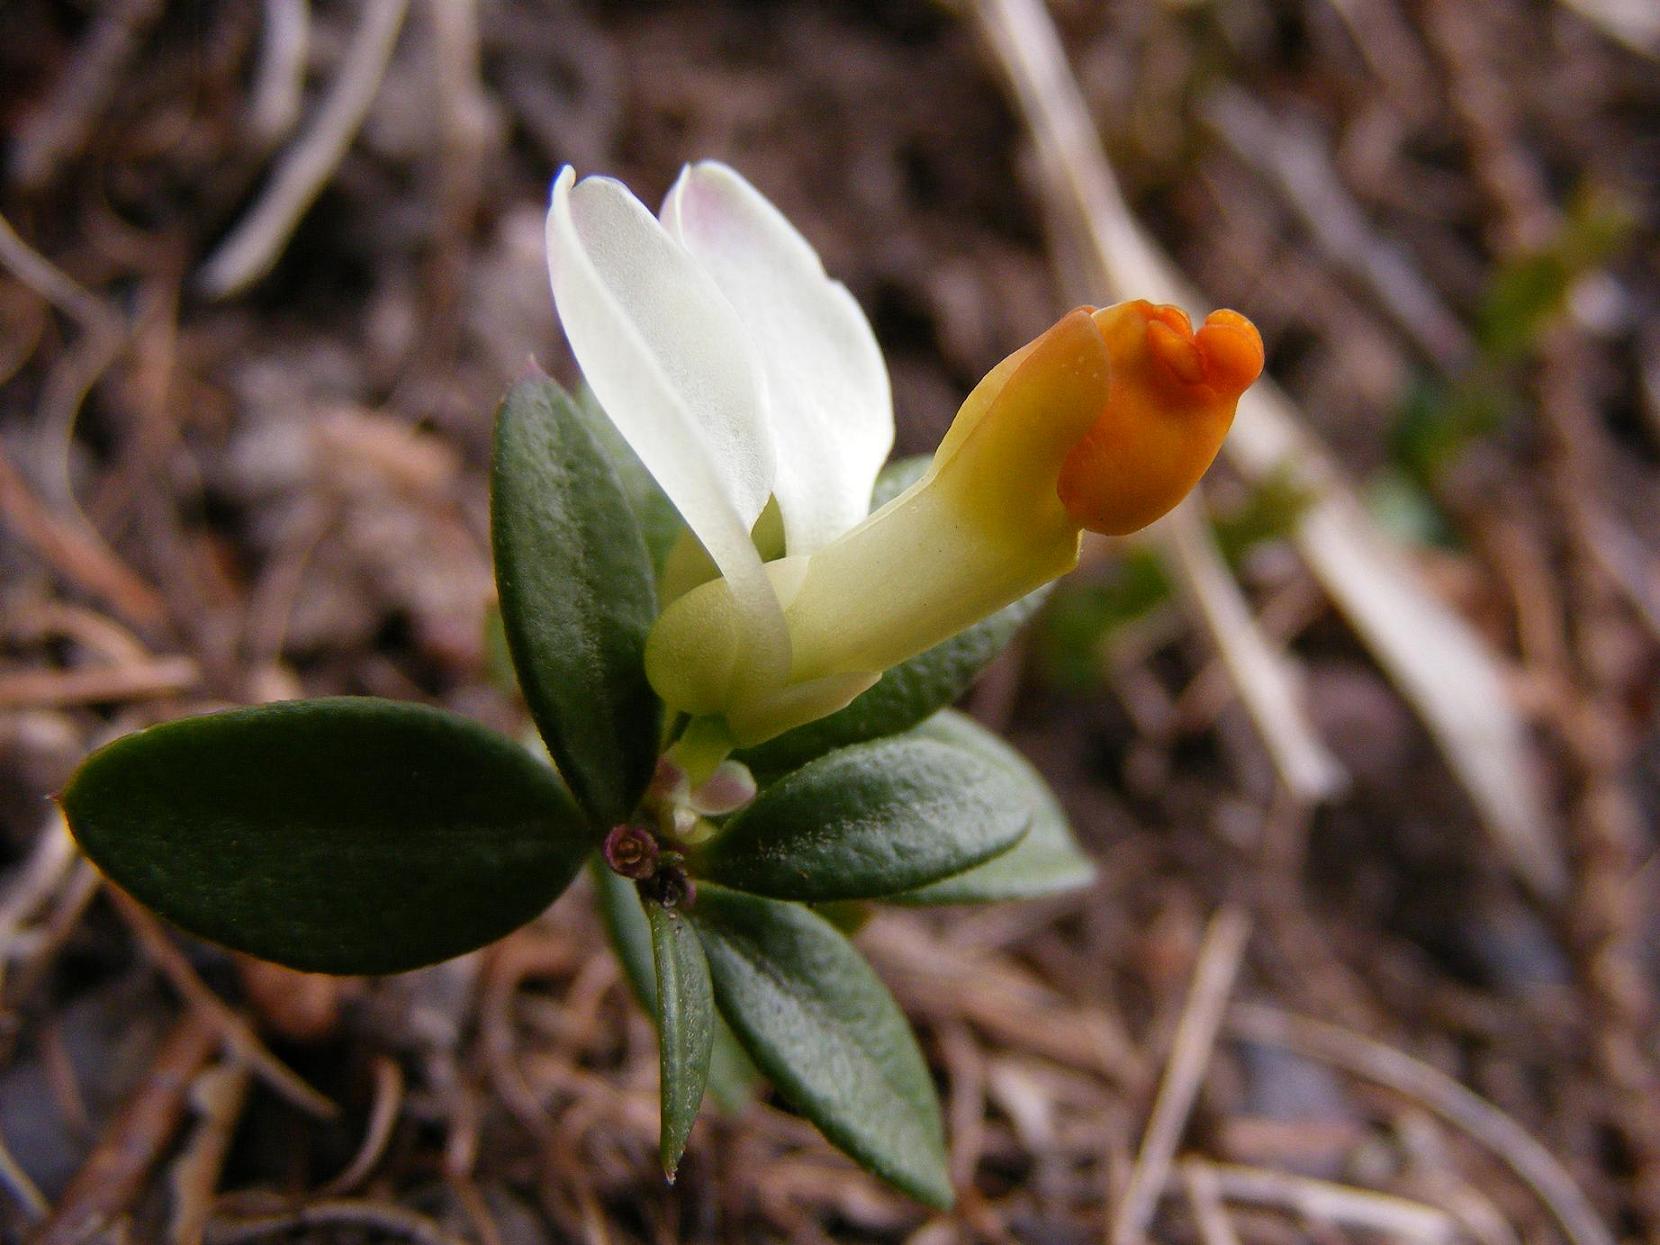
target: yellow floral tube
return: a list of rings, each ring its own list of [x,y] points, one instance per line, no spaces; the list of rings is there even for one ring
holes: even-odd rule
[[[888,670],[1076,566],[1082,530],[1122,535],[1149,524],[1180,501],[1209,467],[1231,423],[1239,395],[1261,372],[1261,339],[1247,319],[1229,311],[1214,312],[1196,334],[1180,310],[1137,301],[1099,310],[1077,308],[996,368],[969,394],[924,477],[889,504],[809,557],[785,557],[765,567],[784,612],[791,648],[788,676],[782,684],[756,676],[745,663],[741,617],[723,580],[708,582],[672,602],[653,631],[647,652],[647,674],[668,705],[696,715],[722,714],[737,742],[750,744],[839,709]]]

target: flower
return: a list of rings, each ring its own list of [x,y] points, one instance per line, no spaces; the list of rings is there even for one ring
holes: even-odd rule
[[[560,319],[588,385],[725,578],[745,618],[752,664],[776,675],[788,670],[785,623],[750,534],[770,498],[776,498],[788,551],[809,555],[864,517],[875,478],[892,445],[893,426],[888,376],[873,332],[849,291],[826,276],[815,252],[779,211],[732,169],[707,161],[684,169],[655,219],[620,182],[599,176],[576,181],[572,168],[563,168],[554,185],[546,230],[550,275]]]
[[[969,394],[922,479],[874,514],[866,515],[872,484],[893,440],[889,385],[873,332],[846,288],[828,278],[811,246],[761,194],[725,165],[705,162],[685,168],[656,219],[618,182],[560,172],[547,221],[549,261],[556,307],[587,383],[711,558],[716,576],[694,575],[673,587],[647,644],[647,673],[656,691],[673,709],[718,722],[733,742],[750,745],[843,707],[891,668],[1075,566],[1083,529],[1119,535],[1147,525],[1178,503],[1207,469],[1231,423],[1237,399],[1262,369],[1262,344],[1250,321],[1231,311],[1214,312],[1195,333],[1182,311],[1141,301],[1073,311],[999,365]],[[784,555],[764,563],[755,539],[776,501]]]

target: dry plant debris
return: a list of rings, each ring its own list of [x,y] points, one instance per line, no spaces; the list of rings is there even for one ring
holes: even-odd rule
[[[1656,26],[1643,5],[1603,0],[1238,0],[1209,4],[767,5],[248,0],[211,6],[12,0],[0,16],[0,770],[0,1239],[11,1241],[1100,1241],[1626,1241],[1660,1237],[1660,864],[1660,422]],[[513,730],[523,713],[489,678],[485,480],[490,407],[529,357],[561,367],[539,239],[547,179],[561,161],[616,171],[648,193],[697,155],[734,162],[797,220],[871,313],[894,370],[903,451],[933,443],[966,384],[1091,288],[1098,244],[1129,283],[1150,238],[1210,304],[1237,304],[1263,326],[1287,411],[1342,464],[1345,515],[1310,514],[1220,565],[1193,514],[1185,558],[1244,647],[1220,663],[1181,599],[1074,643],[1091,685],[1059,685],[1046,666],[1058,629],[1036,632],[970,701],[1056,781],[1103,871],[1086,897],[1027,910],[883,915],[860,938],[923,1032],[952,1130],[960,1208],[931,1219],[866,1178],[769,1099],[699,1125],[675,1189],[655,1177],[655,1043],[579,902],[477,956],[382,982],[298,977],[178,939],[99,886],[44,803],[87,749],[133,726],[217,705],[355,691],[431,700]],[[1009,54],[975,33],[1017,10],[1051,28],[1127,209],[1080,233],[1039,114],[1004,101]],[[1418,542],[1389,558],[1414,606],[1343,561],[1362,518],[1350,484]],[[1402,673],[1440,615],[1480,666]],[[1208,488],[1215,513],[1240,504],[1272,455],[1245,447]],[[1100,549],[1084,574],[1103,583],[1143,550]],[[1460,752],[1483,722],[1501,724],[1498,754]],[[1470,394],[1500,397],[1498,417],[1469,423]]]

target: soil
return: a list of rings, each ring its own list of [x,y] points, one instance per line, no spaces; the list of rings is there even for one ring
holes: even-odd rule
[[[541,231],[549,180],[562,163],[619,177],[653,204],[688,159],[732,162],[795,221],[870,314],[893,376],[901,453],[931,449],[974,381],[1068,307],[1080,275],[980,22],[986,4],[431,0],[409,6],[365,120],[263,272],[216,294],[224,254],[351,71],[353,39],[399,4],[318,0],[285,77],[281,20],[303,1],[10,0],[0,24],[0,818],[0,1238],[9,1241],[913,1241],[1660,1240],[1660,865],[1660,234],[1660,25],[1609,0],[1249,0],[1054,4],[1069,59],[1136,217],[1212,304],[1249,313],[1299,414],[1403,540],[1414,572],[1492,647],[1518,710],[1568,884],[1552,896],[1526,885],[1426,728],[1284,537],[1299,517],[1288,502],[1234,563],[1241,589],[1294,662],[1303,705],[1349,781],[1322,802],[1288,792],[1202,626],[1173,598],[1116,627],[1105,609],[1146,547],[1104,545],[965,702],[1051,777],[1102,875],[1087,894],[1019,906],[877,916],[859,939],[916,1024],[945,1101],[959,1207],[931,1215],[854,1168],[773,1096],[700,1122],[673,1187],[656,1170],[656,1042],[602,943],[585,888],[491,950],[382,981],[302,977],[167,932],[72,856],[49,798],[91,747],[141,725],[204,709],[300,695],[369,694],[439,703],[511,732],[525,713],[490,677],[487,469],[493,404],[530,363],[573,377],[549,300]],[[1206,487],[1220,523],[1261,495],[1224,465]]]

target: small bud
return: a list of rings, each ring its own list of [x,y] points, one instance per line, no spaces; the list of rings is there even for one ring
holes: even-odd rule
[[[752,802],[757,793],[757,784],[750,769],[740,761],[728,760],[721,763],[707,780],[691,791],[687,801],[691,809],[705,816],[721,816],[735,812]]]
[[[639,887],[642,897],[665,909],[689,908],[696,902],[696,885],[680,865],[670,865],[660,869],[650,878],[640,882]]]
[[[645,827],[625,822],[613,827],[604,841],[602,853],[609,867],[618,875],[639,881],[650,878],[659,870],[659,848],[655,837]]]

